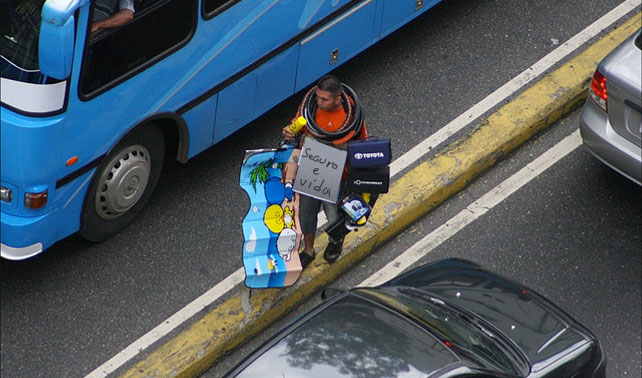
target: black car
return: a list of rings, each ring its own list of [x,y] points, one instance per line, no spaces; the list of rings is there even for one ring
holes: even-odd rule
[[[558,307],[535,292],[482,268],[477,264],[459,259],[449,259],[421,266],[375,288],[358,288],[338,293],[282,330],[247,357],[228,373],[227,377],[323,377],[541,377],[604,377],[606,360],[599,342],[593,334]]]

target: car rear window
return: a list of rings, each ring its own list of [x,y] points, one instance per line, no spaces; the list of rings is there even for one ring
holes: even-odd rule
[[[413,323],[380,305],[362,298],[350,295],[322,311],[282,339],[250,364],[238,377],[293,377],[298,376],[328,378],[333,377],[424,377],[443,367],[460,361],[436,339]]]

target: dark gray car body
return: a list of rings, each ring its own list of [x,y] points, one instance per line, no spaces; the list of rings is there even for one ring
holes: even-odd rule
[[[285,328],[252,353],[226,376],[233,377],[479,377],[604,377],[606,360],[595,336],[558,307],[532,291],[486,270],[471,262],[459,259],[450,259],[422,266],[375,288],[357,288],[334,296]]]
[[[583,108],[580,123],[580,129],[583,141],[593,155],[609,166],[640,185],[642,185],[642,153],[641,149],[642,115],[642,37],[639,32],[627,39],[602,60],[598,66],[597,71],[606,78],[606,88],[608,93],[607,110],[602,109],[590,95]]]

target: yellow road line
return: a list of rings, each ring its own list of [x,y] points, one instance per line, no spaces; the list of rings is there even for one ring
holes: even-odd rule
[[[640,28],[641,17],[639,13],[559,68],[535,84],[481,123],[470,135],[451,145],[432,159],[420,164],[391,185],[389,193],[380,198],[367,225],[357,232],[349,234],[346,238],[343,257],[330,266],[320,256],[305,270],[297,284],[290,288],[253,290],[242,288],[237,296],[229,299],[150,354],[122,376],[127,377],[194,377],[209,368],[217,358],[259,332],[283,316],[292,308],[335,280],[337,276],[370,254],[375,247],[389,240],[408,226],[464,187],[474,178],[507,154],[572,110],[586,98],[588,85],[598,63],[610,51]],[[328,239],[324,234],[317,239],[315,249],[319,252],[325,248]]]

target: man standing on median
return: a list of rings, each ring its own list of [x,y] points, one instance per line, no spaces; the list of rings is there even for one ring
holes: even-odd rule
[[[307,121],[307,125],[295,136],[288,126],[283,128],[282,133],[285,139],[298,138],[298,147],[302,146],[306,138],[314,138],[318,141],[340,149],[345,149],[348,141],[353,140],[359,140],[367,138],[367,132],[359,101],[353,90],[333,75],[326,75],[319,80],[316,86],[311,89],[305,96],[294,119],[303,115]],[[337,204],[327,202],[302,194],[300,200],[299,214],[304,241],[304,248],[300,255],[301,264],[304,270],[315,257],[314,243],[317,226],[317,215],[322,207],[330,225],[339,219],[341,210]],[[323,257],[330,263],[335,262],[340,256],[344,239],[342,237],[336,240],[330,237]],[[342,181],[346,178],[345,170]]]

